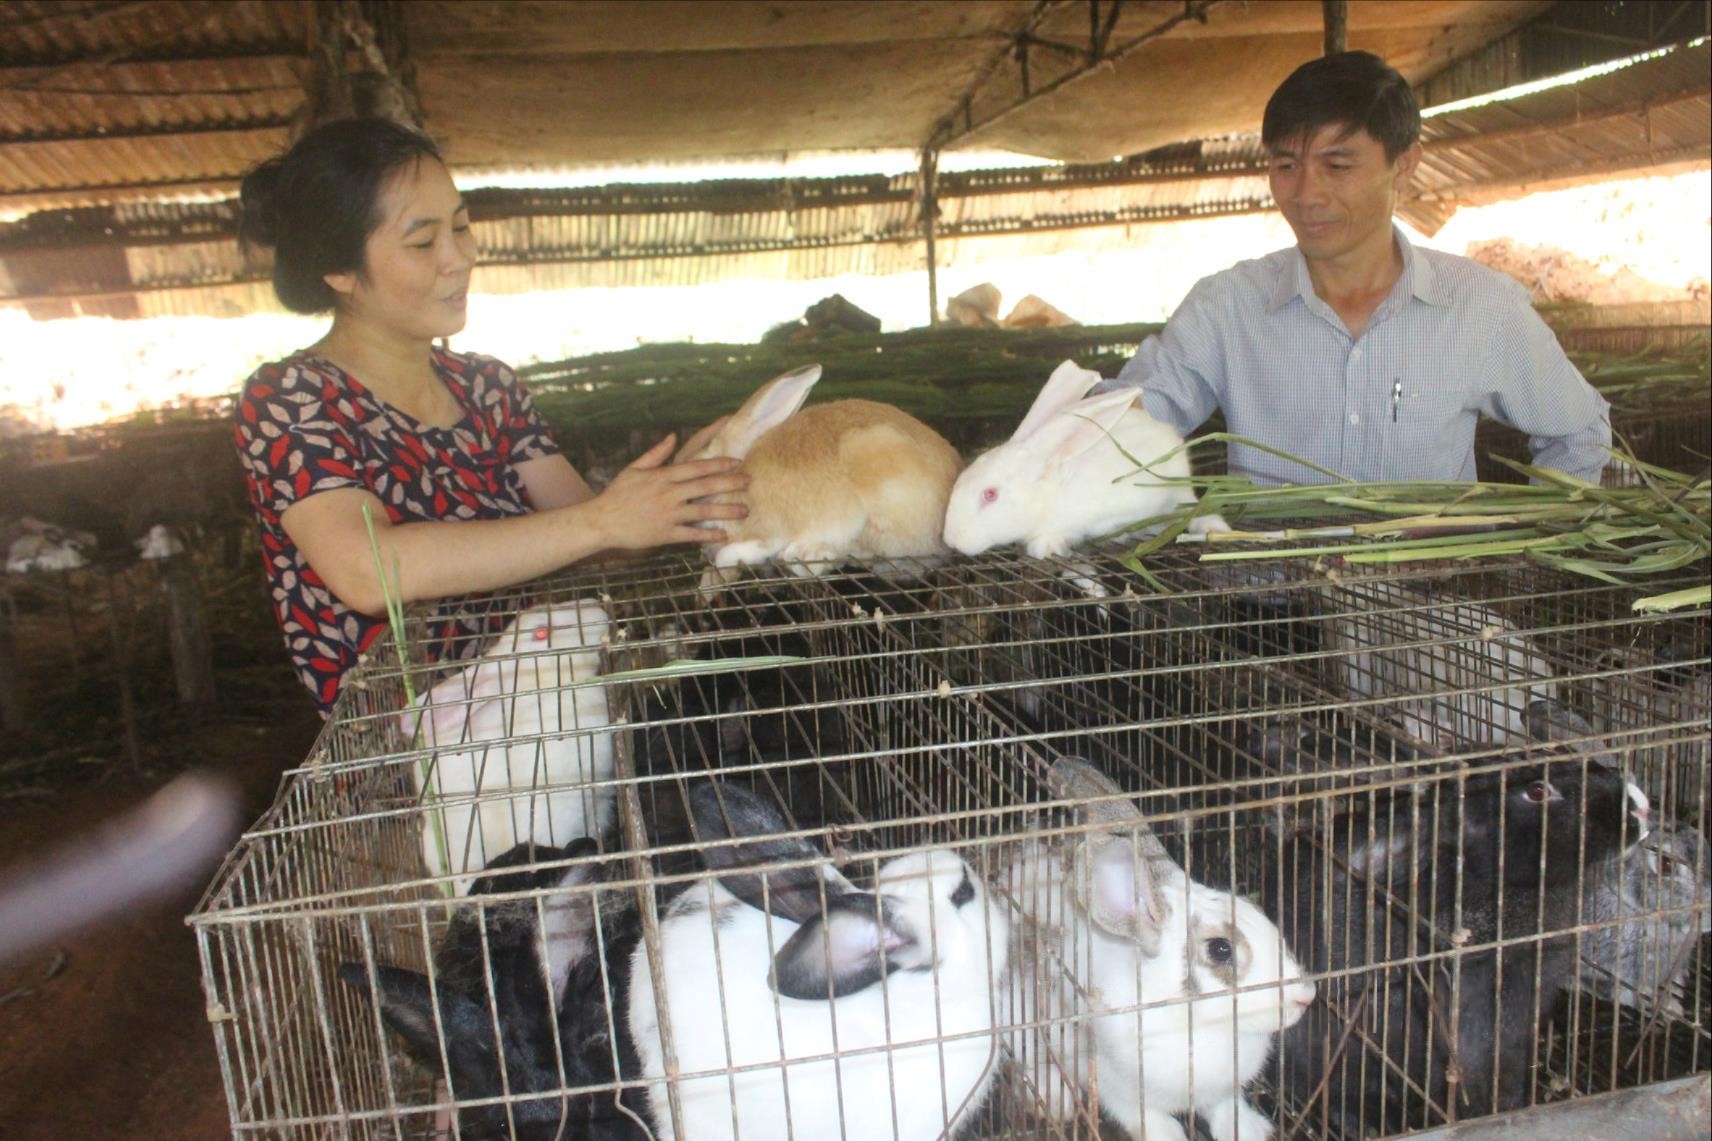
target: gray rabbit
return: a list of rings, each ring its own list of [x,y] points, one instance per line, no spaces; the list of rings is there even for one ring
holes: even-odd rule
[[[1712,928],[1712,855],[1704,838],[1691,826],[1657,827],[1639,844],[1626,851],[1621,859],[1592,867],[1584,901],[1584,922],[1611,924],[1585,933],[1581,942],[1583,984],[1636,1008],[1657,1005],[1665,1014],[1680,1017],[1683,1011],[1673,987],[1690,968],[1695,941]]]

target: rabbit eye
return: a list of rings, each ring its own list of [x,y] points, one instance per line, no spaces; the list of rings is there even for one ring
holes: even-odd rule
[[[1206,940],[1205,947],[1208,958],[1214,964],[1222,965],[1230,963],[1234,954],[1234,949],[1230,940],[1223,937],[1217,937]]]
[[[950,896],[950,900],[954,907],[961,908],[972,900],[975,894],[974,887],[966,873],[959,885]]]
[[[1537,803],[1543,803],[1549,799],[1556,799],[1555,790],[1548,781],[1536,781],[1527,788],[1525,794],[1530,801]]]
[[[535,641],[546,641],[550,636],[550,629],[546,627],[542,627],[534,631],[532,636]]]
[[[981,503],[988,504],[995,502],[998,498],[999,494],[997,488],[993,487],[986,487],[981,493]]]

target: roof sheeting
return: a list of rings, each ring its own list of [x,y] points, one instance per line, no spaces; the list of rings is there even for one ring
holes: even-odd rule
[[[1068,153],[1086,145],[1104,154],[1160,133],[1231,122],[1251,132],[1275,79],[1317,50],[1318,1],[1218,5],[1010,0],[849,2],[500,4],[422,2],[387,11],[406,18],[431,117],[458,172],[539,162],[919,143],[928,135]],[[27,302],[38,316],[270,309],[265,270],[238,251],[230,197],[191,206],[127,201],[172,186],[231,195],[236,174],[282,145],[302,97],[289,86],[308,70],[309,5],[288,1],[137,0],[59,5],[23,0],[0,9],[0,199],[119,204],[41,211],[0,230],[0,302]],[[921,269],[924,263],[915,175],[470,192],[483,263],[477,287],[499,293],[586,285],[677,284],[747,275],[799,278]],[[1577,83],[1427,118],[1427,155],[1402,215],[1430,233],[1461,203],[1627,170],[1706,162],[1712,154],[1712,51],[1704,40]],[[1069,229],[1270,209],[1259,141],[1249,133],[1157,147],[1120,162],[939,174],[937,236],[945,249],[1003,234],[1021,254],[1055,247]],[[1384,50],[1406,70],[1425,71],[1541,8],[1536,2],[1351,4],[1351,45]],[[1104,12],[1106,62],[1090,69],[1073,38]],[[1480,55],[1505,61],[1518,34],[1492,42]],[[1027,69],[1031,96],[1012,90]]]
[[[1180,140],[1252,129],[1267,95],[1288,70],[1319,52],[1319,0],[1089,2],[1082,0],[764,0],[544,3],[366,0],[335,9],[346,16],[389,14],[414,70],[429,124],[455,167],[467,170],[873,148],[919,148],[947,129],[964,142],[1071,161],[1102,160]],[[316,6],[295,0],[137,0],[87,3],[14,0],[0,8],[0,204],[31,209],[113,201],[174,188],[227,189],[244,169],[283,146],[305,105]],[[1542,11],[1542,0],[1355,0],[1349,11],[1350,46],[1380,50],[1416,80]]]
[[[1712,44],[1704,39],[1581,81],[1428,117],[1423,121],[1424,158],[1414,187],[1420,202],[1479,202],[1516,194],[1519,189],[1561,185],[1623,170],[1709,161],[1712,154]]]

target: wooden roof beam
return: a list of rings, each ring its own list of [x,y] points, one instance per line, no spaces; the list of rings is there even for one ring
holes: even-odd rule
[[[142,50],[121,56],[64,60],[50,60],[0,56],[0,92],[33,90],[45,86],[54,80],[77,74],[138,65],[196,65],[230,63],[284,62],[299,64],[304,57],[303,44],[284,42],[264,42],[247,45],[235,45],[215,51]]]
[[[235,193],[239,184],[238,176],[126,183],[88,184],[58,188],[8,192],[0,191],[0,210],[7,213],[65,208],[72,209],[144,201],[159,201],[163,195],[201,195],[219,193]]]
[[[23,134],[0,134],[0,147],[16,145],[118,142],[136,139],[151,139],[245,132],[278,130],[289,126],[294,119],[289,114],[230,122],[201,124],[185,123],[151,124],[105,131],[81,131]]]
[[[926,149],[941,150],[981,130],[1119,60],[1153,40],[1162,37],[1186,21],[1206,22],[1207,12],[1224,0],[1183,0],[1183,10],[1112,46],[1123,0],[1104,0],[1109,6],[1102,15],[1099,0],[1085,0],[1089,4],[1091,36],[1085,59],[1040,87],[1031,82],[1028,50],[1034,29],[1056,5],[1043,4],[1032,12],[1029,23],[1013,37],[1012,44],[985,69],[960,99],[953,111],[942,119],[924,145]],[[1020,95],[979,119],[974,112],[975,99],[1008,61],[1015,62]],[[1053,50],[1063,49],[1063,44],[1051,43]]]

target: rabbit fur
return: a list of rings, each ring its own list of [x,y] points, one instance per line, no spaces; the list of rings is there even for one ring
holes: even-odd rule
[[[1315,994],[1275,926],[1247,899],[1191,881],[1155,837],[1132,802],[1104,774],[1078,758],[1061,758],[1052,767],[1050,783],[1055,795],[1082,803],[1086,818],[1105,827],[1071,843],[1027,845],[1008,871],[1006,885],[1022,910],[1011,978],[1012,1008],[1020,1024],[1046,1019],[1046,1026],[1013,1034],[1012,1049],[1054,1116],[1067,1122],[1076,1114],[1075,1099],[1060,1075],[1072,1075],[1085,1092],[1097,1089],[1101,1107],[1132,1137],[1160,1141],[1187,1136],[1173,1115],[1199,1112],[1216,1140],[1258,1141],[1271,1135],[1271,1124],[1242,1094],[1270,1057],[1275,1033],[1299,1020]]]
[[[1688,825],[1664,825],[1653,830],[1643,841],[1625,852],[1619,861],[1603,863],[1590,871],[1590,884],[1583,918],[1586,923],[1614,924],[1589,931],[1582,936],[1582,980],[1598,993],[1613,995],[1625,1004],[1643,1008],[1658,1006],[1667,1014],[1680,1017],[1684,1011],[1675,989],[1691,969],[1693,948],[1700,936],[1712,930],[1712,870],[1707,843],[1697,830]]]
[[[613,776],[610,718],[605,687],[587,684],[600,671],[600,646],[609,629],[608,613],[588,599],[579,599],[526,609],[499,635],[480,660],[433,686],[417,704],[400,715],[401,730],[408,741],[420,733],[422,746],[434,750],[429,764],[412,763],[412,775],[426,811],[422,839],[426,869],[431,876],[456,875],[459,895],[469,890],[470,873],[485,867],[488,857],[527,839],[550,845],[606,832],[614,816]]]
[[[1344,1133],[1357,1136],[1432,1124],[1446,1117],[1452,1017],[1456,1016],[1454,1060],[1459,1064],[1458,1118],[1527,1105],[1532,1091],[1532,1057],[1538,1021],[1549,1015],[1556,992],[1576,979],[1575,936],[1530,940],[1529,936],[1574,928],[1580,921],[1584,867],[1590,876],[1647,833],[1645,796],[1602,758],[1581,752],[1408,786],[1381,789],[1350,799],[1351,808],[1320,833],[1295,835],[1282,845],[1283,874],[1264,876],[1263,902],[1311,974],[1352,970],[1323,983],[1325,1000],[1282,1036],[1284,1083],[1299,1103],[1324,1084],[1325,1111]],[[1377,1044],[1378,1055],[1345,1029],[1359,1008],[1360,1025]],[[1430,953],[1435,957],[1419,966],[1385,967],[1384,962]],[[1534,731],[1545,737],[1547,713],[1536,707]],[[1499,954],[1480,945],[1504,940],[1501,987]],[[1404,1085],[1406,1079],[1428,1092],[1428,1104]],[[1459,968],[1459,1004],[1453,1012],[1453,978]]]
[[[822,373],[819,364],[778,376],[757,390],[705,445],[698,458],[736,457],[751,480],[747,491],[715,498],[746,502],[749,512],[745,519],[720,522],[727,539],[706,551],[712,565],[703,584],[727,581],[741,565],[783,560],[799,576],[816,572],[804,563],[845,561],[907,569],[935,563],[947,553],[940,536],[947,498],[962,465],[956,449],[927,425],[892,406],[861,399],[838,400],[797,411]]]
[[[1031,558],[1062,555],[1079,543],[1197,502],[1192,486],[1159,480],[1186,480],[1191,471],[1185,450],[1143,472],[1136,469],[1184,444],[1174,430],[1151,417],[1139,402],[1139,390],[1125,389],[1085,399],[1087,391],[1103,378],[1066,360],[1054,371],[1010,439],[973,460],[955,482],[944,517],[944,544],[969,556],[1007,543],[1022,542]],[[1197,533],[1230,529],[1218,515],[1194,517],[1189,529]]]
[[[1558,691],[1552,667],[1530,642],[1498,613],[1477,603],[1433,596],[1420,589],[1389,581],[1345,580],[1324,588],[1337,616],[1326,625],[1326,651],[1344,691],[1353,698],[1383,698],[1391,701],[1390,715],[1403,730],[1422,743],[1449,751],[1526,736],[1526,711],[1531,700],[1554,699]]]
[[[375,968],[372,978],[362,963],[342,963],[339,978],[377,1001],[380,1020],[402,1039],[406,1053],[426,1071],[445,1078],[456,1102],[539,1093],[540,1098],[458,1108],[458,1129],[466,1141],[548,1141],[561,1138],[628,1141],[646,1137],[637,1115],[618,1104],[611,1089],[578,1094],[567,1091],[613,1084],[615,1052],[622,1072],[633,1076],[637,1065],[615,1014],[623,1009],[622,969],[639,934],[628,893],[598,890],[597,844],[584,837],[561,849],[524,843],[497,857],[454,914],[435,956],[435,978],[388,965]],[[610,999],[602,968],[603,958],[618,990]],[[570,866],[532,867],[567,860],[583,860]],[[533,892],[486,902],[484,897]],[[436,1015],[446,1034],[443,1043],[436,1029]]]
[[[668,906],[661,926],[662,980],[678,1067],[687,1076],[676,1082],[686,1136],[699,1141],[737,1136],[749,1141],[843,1135],[848,1141],[928,1141],[952,1134],[982,1103],[1000,1065],[994,1027],[995,987],[1005,968],[1008,923],[965,862],[943,848],[912,853],[881,865],[872,892],[857,890],[805,840],[778,836],[784,825],[771,803],[729,782],[708,783],[691,791],[692,809],[713,878],[694,883]],[[639,948],[633,957],[628,1021],[647,1079],[665,1074],[662,1034],[650,966]],[[649,1112],[658,1138],[674,1138],[667,1087],[659,1082],[648,1087]],[[798,867],[761,870],[761,864],[796,860]],[[777,1066],[781,1060],[831,1055],[841,1056]]]

